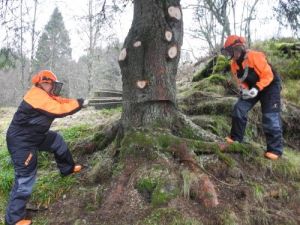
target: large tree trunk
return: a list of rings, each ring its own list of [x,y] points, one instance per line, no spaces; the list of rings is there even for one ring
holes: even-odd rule
[[[176,76],[183,36],[183,32],[182,13],[180,5],[180,0],[166,0],[162,1],[154,0],[134,0],[134,16],[131,28],[128,34],[119,58],[119,63],[121,68],[123,84],[123,105],[122,122],[123,128],[143,126],[146,126],[155,121],[173,117],[176,112],[176,85],[175,78]]]

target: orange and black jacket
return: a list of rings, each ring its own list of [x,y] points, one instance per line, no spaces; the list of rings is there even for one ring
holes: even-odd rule
[[[272,83],[272,81],[279,79],[279,77],[268,62],[265,56],[262,52],[252,51],[254,50],[249,50],[238,60],[231,60],[231,71],[235,79],[237,80],[238,84],[244,88],[250,88],[254,87],[261,91]]]
[[[69,99],[63,98],[56,96],[52,96],[46,93],[43,89],[33,86],[26,94],[23,99],[17,111],[14,116],[7,132],[7,136],[15,139],[14,144],[19,145],[22,147],[26,147],[23,145],[33,145],[40,144],[44,139],[46,134],[55,118],[63,117],[69,115],[73,114],[81,109],[83,101],[82,99]]]

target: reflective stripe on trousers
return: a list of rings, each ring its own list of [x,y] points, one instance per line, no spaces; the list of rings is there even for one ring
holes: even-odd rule
[[[261,102],[262,116],[262,123],[264,132],[266,137],[267,147],[267,151],[275,152],[281,156],[283,149],[282,124],[280,114],[280,88],[280,82],[274,82],[269,86],[258,94],[258,96],[252,99],[244,100],[240,98],[234,106],[232,115],[232,119],[231,138],[237,141],[242,142],[244,137],[247,121],[248,112],[253,108],[255,104],[259,101]]]
[[[36,175],[35,174],[27,177],[22,177],[16,176],[15,178],[15,182],[12,190],[10,194],[10,197],[6,212],[5,220],[7,225],[13,225],[25,217],[26,209],[25,211],[26,206],[26,202],[27,203],[32,192],[32,189],[36,179]]]

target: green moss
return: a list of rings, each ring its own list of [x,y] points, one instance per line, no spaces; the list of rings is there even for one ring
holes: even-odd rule
[[[139,156],[145,157],[151,160],[157,159],[159,152],[163,152],[166,156],[171,154],[165,150],[172,145],[176,145],[180,143],[180,138],[172,135],[173,134],[167,133],[170,131],[163,131],[157,130],[159,131],[151,130],[152,131],[146,130],[135,131],[129,132],[125,135],[121,143],[121,158],[123,158],[130,155]],[[190,133],[184,133],[185,131],[184,129],[179,132],[183,132],[185,136],[189,136],[189,134],[193,134],[191,130]]]
[[[138,173],[139,178],[135,184],[135,188],[154,206],[160,206],[165,204],[175,197],[179,195],[179,191],[178,178],[170,171],[164,167],[159,164],[154,164],[150,167],[146,166],[145,167],[141,167]]]
[[[267,54],[268,60],[285,80],[287,79],[300,79],[300,61],[299,40],[292,39],[290,40],[286,40],[280,39],[282,40],[270,40],[256,43],[254,47],[257,49]]]
[[[236,101],[236,99],[234,98],[227,98],[226,102],[222,99],[218,99],[204,102],[200,102],[196,105],[195,106],[191,106],[188,110],[188,113],[194,115],[215,115],[230,116],[231,114],[233,105]]]
[[[172,199],[178,196],[180,192],[179,188],[175,186],[169,184],[165,182],[162,182],[157,185],[152,194],[151,201],[152,205],[156,207],[159,206],[163,205],[170,201]]]
[[[230,71],[230,62],[226,57],[222,55],[218,55],[216,63],[213,68],[213,73],[223,73],[229,71]]]
[[[156,187],[157,185],[157,181],[149,178],[143,178],[139,180],[138,181],[136,185],[136,189],[137,188],[139,192],[148,191],[146,192],[152,193]]]
[[[206,78],[211,84],[220,85],[225,85],[226,79],[226,77],[222,74],[212,74],[212,75],[207,78]]]
[[[217,150],[216,153],[217,157],[218,155],[219,160],[223,161],[225,163],[230,167],[232,167],[236,166],[236,161],[229,155],[220,151],[221,150]]]
[[[154,159],[158,156],[155,154],[155,150],[157,147],[156,138],[151,135],[150,133],[146,132],[137,131],[133,131],[131,132],[127,132],[127,133],[122,140],[121,145],[121,151],[120,149],[121,154],[121,158],[123,158],[127,156],[137,156],[146,157],[149,159]]]
[[[197,139],[198,137],[192,128],[187,126],[183,126],[185,127],[182,127],[179,131],[178,135],[183,138],[192,139]]]
[[[196,72],[193,76],[193,77],[192,81],[195,82],[200,81],[200,80],[210,76],[212,74],[213,70],[213,66],[215,65],[217,57],[215,57],[208,61],[208,62],[203,69],[200,70]]]
[[[228,59],[222,55],[217,55],[219,56],[216,56],[210,60],[208,62],[203,69],[198,71],[194,74],[193,79],[192,81],[195,82],[202,80],[202,79],[210,77],[211,75],[215,73],[216,75],[217,73],[222,74],[228,72],[230,69],[230,64]]]
[[[191,218],[185,218],[180,212],[175,209],[169,208],[161,208],[159,209],[153,210],[151,214],[141,221],[137,222],[136,225],[202,225],[202,223],[201,222]]]
[[[215,93],[223,95],[226,93],[225,87],[224,87],[226,82],[226,78],[224,75],[220,74],[212,74],[212,75],[198,82],[197,85],[195,85],[194,89],[198,91]]]
[[[168,135],[159,135],[157,138],[157,142],[159,146],[163,149],[166,149],[172,145],[177,144],[179,143],[180,139],[174,136]]]

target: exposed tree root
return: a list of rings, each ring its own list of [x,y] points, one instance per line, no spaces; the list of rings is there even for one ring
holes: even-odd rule
[[[73,147],[74,151],[79,152],[84,155],[85,154],[91,154],[97,151],[100,151],[104,149],[112,143],[115,139],[118,133],[120,125],[120,121],[117,121],[105,127],[99,131],[94,134],[93,136],[76,143]]]
[[[173,127],[172,130],[175,135],[179,133],[180,135],[180,131],[185,130],[190,130],[190,132],[194,134],[194,137],[198,138],[205,141],[209,141],[214,142],[223,140],[221,138],[208,131],[205,130],[194,123],[189,119],[182,113],[178,112],[177,117],[176,115],[175,126],[177,126],[178,127]]]
[[[191,173],[193,173],[192,177],[194,177],[193,181],[191,185],[191,192],[195,194],[195,199],[201,203],[202,203],[207,207],[214,207],[218,205],[219,203],[216,191],[213,184],[207,175],[201,172],[201,169],[196,160],[190,152],[187,147],[186,143],[183,142],[178,145],[173,145],[167,150],[171,152],[176,155],[174,156],[179,158],[181,163],[182,163],[188,168]]]

